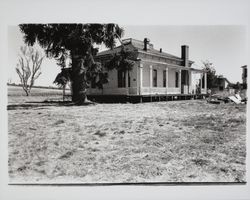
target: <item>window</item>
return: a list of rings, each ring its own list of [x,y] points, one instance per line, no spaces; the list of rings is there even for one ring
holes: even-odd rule
[[[202,78],[202,88],[205,88],[205,78],[203,73]],[[220,79],[220,83],[218,84],[223,84],[221,81],[221,79]]]
[[[175,74],[175,87],[178,88],[179,86],[179,73],[177,71]]]
[[[153,71],[153,87],[157,87],[157,71],[155,68]]]
[[[131,86],[130,81],[131,83],[130,73],[128,71],[128,87],[131,87],[130,84]]]
[[[126,87],[126,75],[125,71],[118,70],[118,86],[119,88]]]
[[[163,70],[163,87],[166,87],[166,70]]]

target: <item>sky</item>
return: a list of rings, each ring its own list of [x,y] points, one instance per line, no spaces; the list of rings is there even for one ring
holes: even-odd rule
[[[207,60],[213,64],[218,75],[222,75],[227,78],[231,82],[241,82],[241,72],[242,74],[241,66],[246,65],[247,61],[247,46],[246,27],[242,26],[141,26],[119,25],[125,29],[125,33],[122,39],[131,38],[142,40],[146,37],[149,38],[155,49],[160,49],[161,47],[163,51],[177,56],[181,56],[181,45],[189,45],[189,59],[195,62],[193,67],[197,68],[201,68],[202,62]],[[21,83],[15,69],[18,59],[18,55],[20,50],[20,46],[24,45],[22,34],[17,26],[9,26],[8,33],[8,58],[9,62],[8,75],[8,81],[16,83]],[[53,82],[56,76],[60,71],[60,67],[56,65],[56,62],[52,59],[45,58],[42,64],[42,75],[36,80],[35,85],[46,86],[55,86]]]

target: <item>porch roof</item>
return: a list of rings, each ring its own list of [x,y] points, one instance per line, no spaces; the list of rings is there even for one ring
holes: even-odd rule
[[[198,73],[202,73],[206,72],[206,71],[202,69],[198,69],[191,67],[186,67],[178,65],[168,63],[157,61],[155,61],[143,59],[144,60],[139,60],[143,63],[150,63],[164,66],[170,68],[181,70],[193,71]]]

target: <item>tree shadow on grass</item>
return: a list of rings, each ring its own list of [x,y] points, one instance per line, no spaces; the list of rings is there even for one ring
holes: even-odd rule
[[[28,109],[46,109],[43,107],[50,107],[48,106],[58,107],[75,106],[80,106],[95,105],[95,103],[90,102],[86,102],[86,103],[79,105],[80,104],[76,104],[71,101],[46,101],[40,102],[31,101],[27,102],[19,104],[12,104],[7,106],[7,110],[11,110]]]

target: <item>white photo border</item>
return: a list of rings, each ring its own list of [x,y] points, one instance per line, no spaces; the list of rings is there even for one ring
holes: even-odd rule
[[[248,0],[141,0],[56,0],[0,0],[0,79],[1,86],[0,90],[1,94],[0,103],[1,107],[0,134],[0,199],[6,200],[23,199],[29,200],[52,199],[141,199],[223,199],[231,200],[236,199],[250,199],[249,175],[249,171],[247,171],[247,184],[239,185],[163,185],[154,186],[156,185],[102,186],[53,186],[49,185],[45,186],[18,186],[8,185],[8,139],[7,122],[8,118],[6,109],[7,103],[7,89],[6,85],[7,81],[6,73],[8,64],[8,26],[23,23],[77,23],[112,22],[127,25],[243,25],[247,27],[248,47],[248,56],[249,54],[249,23],[250,4]],[[247,170],[249,168],[249,137],[247,133]],[[249,120],[247,117],[247,131],[248,129]]]

